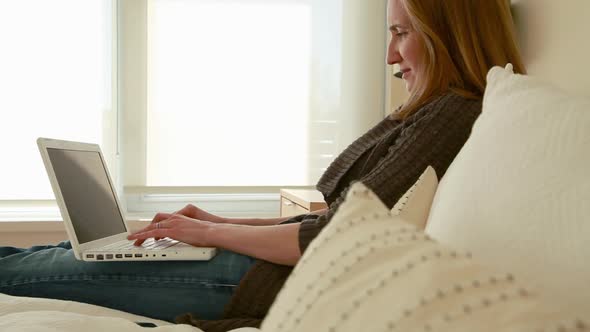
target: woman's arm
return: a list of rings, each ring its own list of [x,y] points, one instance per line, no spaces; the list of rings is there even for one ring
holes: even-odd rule
[[[177,214],[186,216],[190,218],[217,223],[257,226],[264,226],[277,225],[292,218],[293,217],[265,218],[226,218],[209,213],[191,204],[188,204],[181,210],[171,213],[157,213],[151,222],[154,223],[170,218],[172,215]],[[314,214],[322,215],[326,213],[327,209],[324,209],[311,212]]]
[[[266,226],[277,225],[293,217],[280,217],[278,218],[224,218],[218,223],[227,224],[241,225],[256,226]]]
[[[254,227],[252,226],[229,224],[220,224],[213,226],[209,232],[209,241],[213,246],[229,250],[274,263],[284,265],[293,266],[297,263],[301,256],[298,237],[300,223],[294,223],[292,224]]]
[[[219,223],[193,219],[180,214],[173,214],[169,218],[156,222],[137,232],[128,236],[128,240],[136,240],[136,245],[140,245],[148,238],[160,238],[169,237],[195,246],[208,247],[216,247],[233,251],[242,254],[279,264],[292,266],[296,264],[300,257],[298,234],[299,230],[299,223],[268,226],[254,226]]]
[[[255,218],[221,218],[224,220],[220,223],[241,225],[260,226],[264,226],[277,225],[294,217],[292,216],[288,216],[290,217],[268,218],[261,219]],[[313,211],[310,214],[323,215],[327,213],[327,208],[319,210]]]
[[[153,218],[151,223],[156,223],[169,218],[175,214],[182,215],[194,219],[224,224],[238,224],[255,226],[268,225],[276,225],[289,219],[291,217],[269,218],[226,218],[209,213],[204,210],[199,208],[192,204],[189,204],[180,210],[172,213],[157,213]]]

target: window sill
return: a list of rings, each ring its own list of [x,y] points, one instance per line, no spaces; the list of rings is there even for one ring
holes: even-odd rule
[[[62,220],[30,220],[26,221],[22,220],[16,221],[12,220],[0,220],[0,233],[24,233],[33,232],[37,233],[48,232],[55,232],[66,231]],[[148,225],[152,219],[145,219],[136,219],[128,220],[127,223],[132,230],[141,228]]]
[[[225,217],[275,218],[279,216],[280,200],[280,195],[277,193],[251,193],[229,194],[210,193],[202,194],[178,194],[156,193],[129,193],[125,195],[125,201],[127,210],[130,215],[138,215],[144,218],[151,218],[158,212],[167,212],[176,211],[182,208],[188,204],[193,204],[213,214]]]
[[[34,232],[49,232],[64,231],[63,221],[59,220],[0,220],[0,233],[11,233]]]

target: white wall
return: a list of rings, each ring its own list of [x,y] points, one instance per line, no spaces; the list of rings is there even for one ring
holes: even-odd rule
[[[570,92],[590,96],[590,71],[587,66],[590,55],[590,0],[512,0],[513,10],[526,66],[530,74],[551,82],[557,86]]]

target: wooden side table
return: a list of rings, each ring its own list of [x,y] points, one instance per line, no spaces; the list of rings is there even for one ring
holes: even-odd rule
[[[318,210],[327,208],[327,205],[324,201],[322,194],[318,190],[296,189],[281,189],[280,193],[281,197],[281,202],[280,213],[281,217],[285,217],[309,213]]]

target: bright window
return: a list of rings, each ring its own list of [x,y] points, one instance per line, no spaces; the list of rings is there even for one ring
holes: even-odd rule
[[[311,1],[283,1],[153,0],[149,11],[148,49],[148,91],[147,186],[243,186],[308,185],[310,181],[308,168],[311,41]]]
[[[41,136],[61,139],[103,143],[103,133],[110,124],[107,116],[112,110],[112,82],[111,41],[112,8],[110,1],[98,0],[19,0],[0,2],[0,82],[0,142],[2,156],[0,160],[0,200],[41,200],[54,198],[45,170],[36,145],[36,139]]]
[[[35,141],[39,137],[100,143],[118,190],[123,189],[122,202],[130,213],[175,210],[184,203],[206,201],[212,212],[227,215],[275,215],[278,207],[278,188],[289,186],[313,186],[335,156],[383,117],[385,109],[385,89],[386,1],[294,0],[16,0],[0,2],[0,138],[2,153],[0,164],[0,219],[28,220],[25,210],[33,213],[43,207],[52,208],[53,195]]]
[[[384,112],[385,52],[385,1],[348,3],[341,0],[152,0],[148,2],[147,57],[147,106],[144,178],[136,177],[134,185],[157,187],[252,187],[313,186],[334,157],[356,138],[382,118]]]

